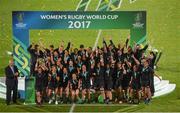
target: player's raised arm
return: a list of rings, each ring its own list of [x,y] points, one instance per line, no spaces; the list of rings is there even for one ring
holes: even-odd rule
[[[110,37],[110,45],[112,45],[114,51],[115,50],[117,49],[115,45],[112,40],[112,37]]]
[[[66,50],[69,50],[71,46],[71,42],[70,39],[66,48]]]
[[[136,59],[134,55],[132,55],[133,60],[134,60],[137,65],[141,65],[140,64],[139,60]]]
[[[108,50],[106,49],[108,49],[107,44],[104,38],[103,39],[103,48],[105,53],[107,53]]]
[[[128,36],[125,43],[125,46],[127,49],[128,45],[130,39],[130,35],[128,35]]]

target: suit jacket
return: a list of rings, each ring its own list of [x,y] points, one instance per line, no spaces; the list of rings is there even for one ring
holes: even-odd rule
[[[18,83],[17,77],[14,75],[15,73],[18,72],[18,68],[15,66],[13,66],[14,70],[14,74],[13,73],[13,72],[10,66],[7,66],[5,69],[6,80],[6,84],[7,86],[12,88],[13,87],[17,87]]]

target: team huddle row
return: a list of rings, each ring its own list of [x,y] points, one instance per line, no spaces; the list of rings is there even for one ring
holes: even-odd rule
[[[150,101],[151,97],[154,93],[154,64],[156,57],[152,51],[147,54],[146,49],[149,47],[146,44],[143,48],[138,44],[134,44],[133,46],[129,46],[128,43],[130,38],[127,38],[125,44],[119,44],[116,46],[113,42],[111,38],[108,45],[103,38],[103,47],[96,47],[94,51],[91,47],[85,48],[84,45],[80,45],[80,48],[74,48],[70,41],[65,49],[63,40],[59,46],[56,50],[52,44],[49,48],[46,48],[40,44],[38,45],[32,44],[28,49],[31,55],[31,75],[35,76],[36,80],[35,84],[36,94],[36,100],[37,104],[41,105],[43,101],[47,101],[50,103],[55,102],[55,104],[66,103],[86,103],[99,102],[101,97],[102,103],[123,103],[121,102],[135,103],[135,99],[138,104],[142,98],[147,105]]]

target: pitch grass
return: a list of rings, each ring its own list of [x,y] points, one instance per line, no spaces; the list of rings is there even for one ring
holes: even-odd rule
[[[129,0],[123,0],[120,10],[147,10],[147,31],[148,41],[151,45],[159,50],[163,50],[163,54],[159,64],[159,69],[155,72],[164,78],[162,79],[168,79],[172,83],[176,83],[176,89],[170,94],[153,99],[152,103],[147,106],[142,103],[136,107],[128,107],[125,109],[119,107],[119,111],[152,111],[156,112],[167,111],[180,111],[180,80],[179,76],[180,72],[180,51],[179,47],[180,41],[179,25],[180,21],[179,22],[180,14],[179,16],[180,8],[180,0],[138,0],[134,4],[129,4]],[[11,12],[15,10],[49,10],[47,11],[56,10],[75,10],[79,0],[42,0],[44,1],[36,0],[0,0],[0,75],[3,76],[4,74],[4,68],[8,63],[9,58],[6,54],[6,50],[12,51],[12,45]],[[75,47],[82,43],[88,46],[92,46],[93,45],[98,32],[98,30],[89,30],[85,31],[81,30],[72,30],[72,32],[65,30],[60,31],[60,30],[50,32],[50,30],[42,31],[42,36],[38,34],[38,30],[34,31],[30,31],[31,41],[37,42],[39,37],[46,39],[45,45],[49,46],[49,42],[53,42],[58,47],[58,41],[62,39],[66,42],[71,39]],[[113,40],[123,42],[129,31],[127,30],[123,31],[113,30],[107,30],[102,32],[101,40],[103,36],[108,37],[109,35],[113,35]],[[22,111],[36,111],[40,111],[39,110],[30,106],[22,106],[17,107],[9,106],[7,107],[4,102],[5,101],[0,101],[0,109],[3,108],[3,111],[15,111],[13,110]],[[39,108],[43,111],[69,111],[65,109],[70,109],[68,106],[61,109],[61,107],[52,107],[45,107]],[[95,10],[98,0],[92,0],[87,10]],[[94,107],[91,109],[87,109],[89,112],[98,107]],[[74,111],[78,111],[78,106]],[[52,37],[49,40],[48,37]],[[98,45],[102,43],[100,41]],[[117,109],[111,110],[116,111]]]
[[[6,106],[4,103],[4,102],[5,101],[0,99],[0,105],[1,107],[0,112],[7,112],[5,111],[11,112],[15,111],[20,112],[45,112],[43,111],[50,112],[69,112],[72,106],[72,104],[62,104],[56,105],[50,104],[52,105],[46,104],[44,104],[40,107],[36,105],[30,105],[32,104],[28,105],[29,104],[25,105],[22,105],[24,104],[17,102],[20,104],[11,104],[10,106]],[[126,110],[130,108],[135,107],[134,105],[123,104],[121,105],[114,105],[98,104],[75,104],[74,110],[72,111],[77,112],[100,112],[98,111],[105,112],[112,112],[120,110],[118,109],[125,110]]]

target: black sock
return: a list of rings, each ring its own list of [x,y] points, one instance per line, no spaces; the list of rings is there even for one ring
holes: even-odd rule
[[[57,101],[57,95],[55,93],[55,101]]]

